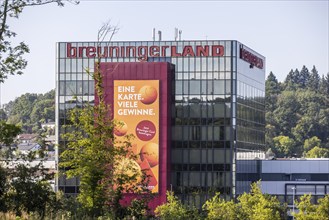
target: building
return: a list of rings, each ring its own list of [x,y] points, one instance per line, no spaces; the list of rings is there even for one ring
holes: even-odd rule
[[[329,194],[329,158],[321,158],[311,159],[299,158],[297,159],[287,159],[265,160],[237,160],[237,173],[236,177],[237,183],[237,195],[241,195],[245,192],[250,192],[250,183],[261,180],[261,189],[263,193],[269,194],[275,196],[283,203],[287,203],[289,208],[292,210],[294,205],[293,200],[296,200],[305,194],[312,194],[312,201],[315,202],[319,199]]]
[[[265,60],[263,56],[237,41],[231,40],[205,40],[201,41],[133,41],[104,43],[90,42],[63,42],[57,44],[56,95],[56,133],[59,146],[65,147],[65,143],[60,139],[60,134],[66,131],[63,127],[66,123],[66,112],[70,109],[85,102],[94,103],[94,83],[91,77],[84,70],[88,68],[93,71],[95,61],[100,54],[101,58],[101,67],[107,66],[118,72],[117,78],[108,78],[109,85],[106,90],[111,98],[107,101],[111,103],[117,95],[113,87],[122,85],[123,81],[128,80],[127,85],[132,86],[135,80],[150,80],[161,96],[164,91],[169,99],[164,103],[162,97],[158,106],[154,108],[158,115],[160,121],[156,120],[155,127],[160,129],[160,139],[166,138],[167,142],[161,142],[158,147],[158,152],[166,148],[159,156],[160,161],[165,159],[167,166],[160,168],[160,172],[169,173],[162,179],[157,180],[167,189],[171,189],[188,204],[201,205],[213,192],[218,191],[227,198],[233,198],[236,193],[236,152],[246,149],[257,150],[264,148],[265,140]],[[78,179],[68,179],[58,178],[57,188],[69,194],[78,193]],[[156,62],[160,65],[167,65],[166,70],[159,75],[157,71]],[[167,108],[166,123],[161,122],[162,112]],[[163,81],[162,74],[173,75]],[[118,66],[118,70],[112,68],[114,64]],[[164,196],[163,192],[159,192],[160,196]],[[165,86],[167,91],[161,89]]]

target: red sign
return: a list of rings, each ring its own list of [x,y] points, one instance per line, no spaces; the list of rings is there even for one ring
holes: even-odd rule
[[[240,58],[249,63],[253,66],[255,66],[260,69],[263,69],[264,65],[263,63],[263,59],[254,54],[249,51],[248,51],[242,47],[240,47]]]
[[[105,58],[110,58],[137,57],[140,59],[145,60],[149,57],[188,57],[186,56],[195,57],[208,57],[210,56],[215,57],[224,56],[224,47],[221,45],[201,45],[193,46],[187,45],[183,47],[180,51],[177,46],[169,46],[165,45],[161,46],[96,46],[82,46],[74,47],[71,43],[67,43],[66,57],[71,58],[81,58],[85,57],[90,58],[100,57]]]

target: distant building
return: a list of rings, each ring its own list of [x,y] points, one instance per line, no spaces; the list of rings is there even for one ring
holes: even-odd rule
[[[41,149],[41,146],[37,143],[21,143],[17,145],[16,150],[20,153],[26,155],[30,152],[35,151],[37,151]]]
[[[38,136],[37,134],[19,134],[16,139],[18,143],[30,143],[35,142]]]
[[[286,202],[291,209],[293,205],[293,198],[297,199],[305,194],[311,194],[314,202],[323,197],[329,194],[329,158],[319,159],[305,159],[300,158],[296,159],[287,159],[265,160],[237,160],[237,173],[236,177],[237,187],[237,196],[250,191],[250,184],[259,180],[261,180],[261,188],[263,193],[269,194],[277,197],[282,203]]]

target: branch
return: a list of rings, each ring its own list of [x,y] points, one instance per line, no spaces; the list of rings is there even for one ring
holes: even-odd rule
[[[74,4],[76,4],[76,5],[80,3],[80,1],[74,0],[44,0],[46,1],[38,0],[34,0],[30,2],[30,0],[26,1],[19,0],[19,1],[12,3],[9,7],[5,7],[3,12],[0,14],[0,18],[4,17],[5,16],[10,12],[13,11],[14,13],[13,17],[14,16],[17,17],[19,13],[21,13],[24,7],[35,6],[44,5],[52,3],[57,3],[60,7],[64,6],[64,5],[63,1]],[[8,4],[8,0],[4,0],[6,1],[4,2]]]

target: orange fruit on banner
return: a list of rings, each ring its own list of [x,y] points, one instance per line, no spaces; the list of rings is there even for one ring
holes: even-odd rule
[[[141,150],[140,155],[142,161],[146,158],[150,165],[150,167],[152,167],[156,166],[159,162],[159,157],[158,153],[159,149],[158,148],[158,144],[153,143],[149,142],[143,146]]]
[[[140,93],[141,95],[142,100],[139,100],[143,103],[147,105],[152,104],[157,98],[158,94],[156,89],[152,86],[146,85],[147,86],[143,86],[139,91],[139,95]]]
[[[127,124],[123,121],[119,121],[115,126],[114,130],[114,134],[118,136],[122,136],[126,134],[128,130],[128,128]]]

